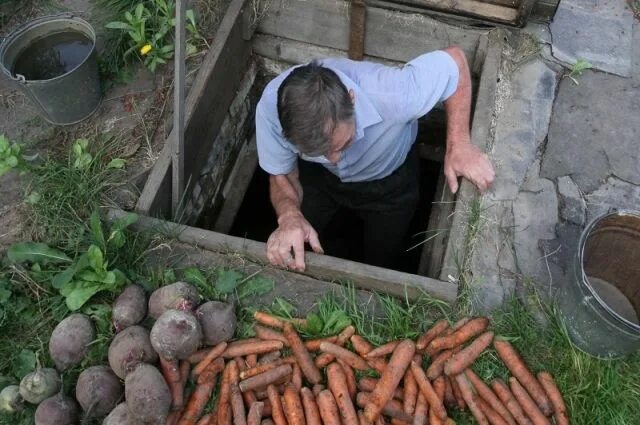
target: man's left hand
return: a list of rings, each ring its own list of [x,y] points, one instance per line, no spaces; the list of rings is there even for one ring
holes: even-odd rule
[[[444,163],[444,173],[452,193],[456,193],[459,187],[458,178],[460,176],[464,177],[473,183],[482,192],[486,191],[493,181],[495,177],[494,169],[488,156],[475,146],[469,142],[460,142],[448,145]]]

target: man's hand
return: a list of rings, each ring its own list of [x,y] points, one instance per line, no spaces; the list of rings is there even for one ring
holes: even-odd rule
[[[459,186],[457,177],[462,176],[471,181],[482,192],[486,191],[493,181],[495,176],[493,167],[487,155],[474,146],[470,142],[448,143],[444,164],[444,173],[452,193],[456,193]]]
[[[322,254],[324,253],[319,241],[317,233],[301,213],[295,212],[280,216],[278,220],[279,226],[270,236],[267,242],[267,256],[271,264],[299,271],[304,271],[305,267],[304,256],[304,246],[305,242],[309,243],[314,252]]]

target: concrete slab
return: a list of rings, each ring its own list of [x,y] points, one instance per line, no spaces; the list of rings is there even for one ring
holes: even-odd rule
[[[564,176],[559,178],[557,183],[560,200],[560,214],[561,218],[578,225],[584,225],[586,210],[586,204],[578,187],[569,176]]]
[[[586,195],[587,209],[587,222],[591,221],[597,217],[610,211],[616,209],[623,209],[640,210],[640,186],[632,184],[614,177],[609,177],[604,184],[590,194]]]
[[[497,119],[494,148],[491,155],[496,167],[496,179],[487,197],[491,200],[513,200],[516,196],[528,169],[535,159],[537,150],[545,138],[547,133],[555,94],[556,82],[556,75],[540,58],[528,62],[514,72],[511,84],[511,97],[506,103]]]
[[[588,193],[598,188],[610,174],[634,184],[640,184],[640,150],[637,145],[640,137],[640,82],[593,71],[586,71],[579,79],[579,86],[566,78],[561,81],[549,131],[548,140],[542,163],[542,177],[554,179],[561,176],[570,175],[582,192]]]
[[[595,68],[623,76],[631,76],[631,62],[632,40],[633,14],[625,0],[562,0],[550,27],[553,41],[553,55],[561,61],[572,64],[581,59],[589,61]]]
[[[634,21],[633,30],[633,38],[632,45],[633,43],[632,56],[632,78],[637,81],[640,81],[640,17],[638,20]]]

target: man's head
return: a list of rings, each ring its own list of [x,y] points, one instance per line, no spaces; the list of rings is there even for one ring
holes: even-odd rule
[[[332,162],[337,162],[341,153],[351,142],[355,133],[354,104],[354,97],[353,92],[348,90],[335,72],[314,62],[307,65],[296,68],[283,81],[278,91],[278,113],[284,137],[294,144],[301,153],[310,156],[317,156],[324,155]]]

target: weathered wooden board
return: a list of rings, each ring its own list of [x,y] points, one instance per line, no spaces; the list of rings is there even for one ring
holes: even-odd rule
[[[207,153],[235,95],[236,89],[245,73],[251,54],[251,43],[243,38],[243,11],[247,0],[232,0],[220,26],[215,39],[199,70],[186,100],[185,111],[184,159],[185,167],[185,181],[193,180],[192,173],[198,173],[207,157]],[[153,215],[159,215],[166,212],[151,209],[153,206],[164,205],[167,201],[154,199],[158,196],[170,198],[171,191],[159,191],[166,180],[171,163],[157,162],[146,184],[137,207],[140,212]],[[173,130],[164,144],[176,139]]]
[[[225,233],[229,232],[233,224],[237,213],[241,206],[248,188],[258,164],[257,148],[255,136],[241,148],[234,166],[223,190],[222,195],[224,199],[220,212],[213,228],[216,232]]]
[[[518,18],[518,12],[517,8],[496,4],[487,3],[483,1],[475,0],[394,0],[400,3],[403,3],[425,7],[453,14],[460,14],[488,20],[506,23],[515,23]]]
[[[471,142],[485,152],[492,142],[491,133],[491,123],[495,108],[497,77],[501,62],[503,47],[503,34],[501,30],[497,30],[489,34],[489,41],[481,75],[472,123],[471,136]],[[452,220],[446,249],[440,273],[440,279],[447,280],[449,275],[457,276],[460,271],[458,266],[464,263],[465,241],[469,224],[469,209],[472,203],[478,199],[478,192],[474,185],[466,179],[462,179],[456,198],[455,210],[452,214]]]
[[[307,252],[305,256],[307,267],[304,273],[315,278],[333,282],[350,282],[360,289],[372,290],[408,299],[416,299],[425,293],[435,298],[450,302],[455,301],[457,294],[457,285],[425,277],[391,270],[328,256]],[[187,226],[148,217],[140,216],[138,220],[133,227],[140,230],[150,230],[157,233],[161,233],[183,242],[215,251],[237,252],[267,264],[266,245],[263,243]],[[110,209],[107,214],[108,219],[113,220],[124,216],[126,212],[114,209]]]
[[[373,7],[367,7],[367,29],[365,39],[365,55],[406,62],[426,52],[456,45],[463,49],[470,61],[473,61],[479,38],[488,31],[476,29],[461,28],[431,19],[423,13],[404,13]],[[349,46],[349,37],[350,31],[348,2],[332,0],[316,0],[312,2],[303,0],[274,0],[270,10],[258,27],[258,32],[268,34],[317,45],[347,51]]]

